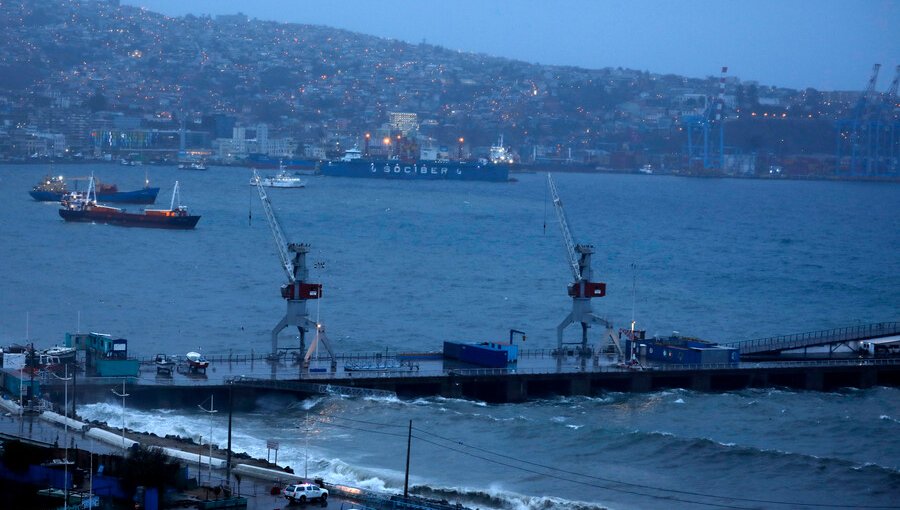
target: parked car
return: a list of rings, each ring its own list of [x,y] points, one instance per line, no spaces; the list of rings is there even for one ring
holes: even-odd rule
[[[302,483],[298,484],[293,484],[289,485],[282,490],[282,495],[292,503],[300,503],[302,504],[313,501],[319,501],[326,505],[328,495],[328,490],[324,489],[317,485],[308,483]]]

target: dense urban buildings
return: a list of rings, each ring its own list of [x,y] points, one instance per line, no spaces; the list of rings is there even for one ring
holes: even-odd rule
[[[243,15],[174,18],[105,0],[20,0],[0,3],[0,160],[19,161],[53,157],[123,159],[148,162],[194,157],[236,164],[254,152],[274,157],[335,158],[352,146],[390,153],[386,143],[402,144],[406,155],[425,150],[430,154],[470,157],[484,156],[501,135],[521,163],[581,165],[592,170],[636,171],[640,167],[658,172],[740,175],[897,176],[900,121],[895,77],[892,90],[843,91],[793,90],[742,80],[711,63],[709,78],[697,79],[620,68],[595,69],[547,66],[449,50],[426,44],[408,44],[320,26],[287,24],[251,19]]]

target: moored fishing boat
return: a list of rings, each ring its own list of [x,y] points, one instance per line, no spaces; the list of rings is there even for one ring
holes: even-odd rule
[[[200,215],[190,215],[187,207],[176,203],[178,195],[178,182],[176,181],[172,197],[172,202],[169,209],[146,209],[139,213],[131,213],[123,209],[99,204],[94,193],[92,181],[87,192],[74,192],[67,195],[62,199],[59,214],[66,222],[92,222],[123,226],[175,229],[194,229],[200,218]]]
[[[145,180],[144,188],[133,191],[119,191],[115,184],[103,184],[95,181],[94,186],[97,200],[106,202],[119,203],[150,204],[154,203],[161,188],[149,186],[149,181]],[[49,201],[58,202],[71,192],[76,190],[70,190],[64,176],[51,176],[47,175],[28,193],[37,201]],[[76,181],[82,179],[70,179]]]

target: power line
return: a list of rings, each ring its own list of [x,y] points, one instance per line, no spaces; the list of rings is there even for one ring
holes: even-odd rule
[[[896,506],[864,505],[852,505],[821,503],[803,503],[735,497],[665,488],[628,482],[570,471],[514,457],[466,444],[460,441],[444,437],[428,431],[414,427],[415,430],[467,448],[483,451],[496,456],[550,470],[586,478],[640,488],[647,488],[660,491],[694,496],[725,499],[753,503],[763,503],[785,505],[805,506],[831,508],[856,508],[879,509],[891,509],[900,508]]]
[[[421,441],[443,448],[490,462],[503,466],[543,476],[578,484],[618,492],[635,495],[702,505],[723,508],[736,508],[747,509],[750,507],[736,507],[732,505],[727,505],[682,499],[672,496],[663,496],[644,493],[642,492],[594,484],[566,478],[556,475],[514,465],[454,448],[449,446],[440,444],[416,435],[412,436]],[[651,489],[665,491],[665,489],[656,489],[652,487],[644,487]]]
[[[474,446],[415,427],[412,428],[417,431],[450,443],[489,454],[498,457],[548,470],[566,474],[625,486],[690,496],[721,499],[751,503],[803,506],[828,508],[896,509],[900,506],[863,505],[854,505],[823,503],[803,503],[720,495],[666,488],[629,482],[566,470],[522,459]],[[556,475],[540,472],[512,465],[437,443],[418,436],[413,436],[418,439],[430,444],[487,461],[520,470],[571,482],[616,491],[656,498],[671,499],[666,497],[621,489],[592,485],[588,483],[561,477]],[[342,417],[333,417],[343,420],[381,427],[389,427],[402,428],[406,426]],[[375,430],[345,426],[332,423],[333,425],[362,431],[378,433],[398,437],[407,437],[402,434],[393,434]],[[710,503],[704,503],[693,501],[684,501],[691,503],[703,504],[711,506],[723,506]]]

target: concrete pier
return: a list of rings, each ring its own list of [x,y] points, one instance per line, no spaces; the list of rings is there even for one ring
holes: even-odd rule
[[[646,392],[672,388],[683,388],[698,391],[732,391],[745,388],[780,387],[817,391],[829,391],[843,387],[900,386],[900,358],[882,358],[806,361],[762,362],[704,365],[659,365],[639,370],[621,367],[608,360],[588,364],[577,358],[558,360],[542,351],[525,352],[517,364],[504,369],[467,368],[438,359],[418,362],[414,369],[347,371],[340,362],[335,370],[325,372],[308,370],[296,365],[272,364],[257,360],[246,361],[214,362],[204,375],[178,371],[171,376],[158,376],[153,364],[142,365],[140,377],[127,379],[128,405],[173,408],[193,407],[213,394],[217,402],[226,402],[232,386],[235,409],[251,409],[260,396],[278,393],[304,398],[309,395],[336,392],[351,395],[396,395],[402,398],[436,396],[473,399],[491,402],[517,402],[560,395],[596,396],[608,392]],[[79,402],[115,400],[111,389],[122,387],[121,378],[78,378],[76,395],[70,391],[70,398]],[[64,387],[60,381],[49,377],[41,387],[52,400],[61,401],[64,397]]]

